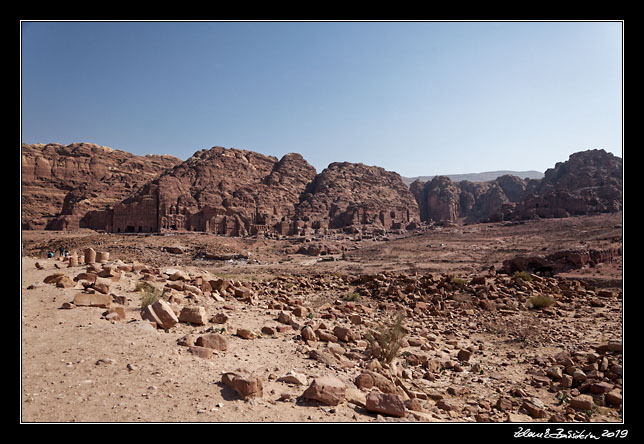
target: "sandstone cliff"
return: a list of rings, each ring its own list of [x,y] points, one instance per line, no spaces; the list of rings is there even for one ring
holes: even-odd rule
[[[307,184],[312,180],[316,173],[315,169],[298,154],[290,153],[279,159],[250,151],[231,148],[215,147],[199,151],[186,161],[166,171],[155,180],[146,185],[137,193],[105,212],[94,212],[86,216],[83,222],[86,227],[116,232],[151,232],[171,230],[203,231],[228,235],[247,235],[265,231],[286,234],[289,220],[295,212],[294,207]]]
[[[79,219],[88,211],[103,208],[123,199],[168,168],[180,162],[180,159],[166,155],[155,155],[137,156],[123,151],[88,143],[74,143],[66,146],[53,143],[49,144],[22,144],[21,196],[22,224],[25,229],[67,229],[78,228]]]
[[[572,154],[567,162],[558,162],[554,168],[546,170],[544,179],[529,184],[518,203],[504,205],[491,217],[496,220],[515,220],[556,217],[616,212],[623,209],[623,196],[622,192],[623,182],[622,175],[623,163],[622,159],[604,150],[589,150]]]
[[[546,172],[543,179],[522,179],[508,174],[487,182],[454,181],[444,176],[438,176],[427,182],[416,180],[408,188],[397,173],[359,163],[333,162],[319,174],[299,153],[289,153],[280,159],[247,150],[218,147],[198,151],[184,162],[171,156],[137,156],[118,150],[91,144],[80,143],[68,145],[22,145],[22,228],[65,230],[83,227],[114,232],[202,231],[226,235],[273,234],[300,234],[352,227],[380,230],[408,228],[421,221],[445,223],[460,221],[471,222],[513,220],[542,217],[560,217],[622,210],[622,159],[600,150],[592,150],[573,154],[568,161],[557,164]]]
[[[501,176],[492,181],[475,183],[467,181],[455,182],[444,176],[438,176],[427,182],[417,180],[410,185],[410,189],[419,205],[421,221],[452,222],[459,220],[472,222],[532,219],[537,218],[562,217],[620,211],[622,207],[622,159],[602,150],[589,150],[572,154],[568,161],[557,163],[555,167],[546,171],[543,179],[523,179],[510,175]]]
[[[420,218],[417,202],[398,174],[375,166],[368,166],[361,163],[336,162],[331,164],[317,176],[307,187],[296,208],[297,218],[313,228],[340,228],[357,225],[365,225],[387,229],[403,229],[411,222],[419,222]]]
[[[274,157],[232,148],[213,147],[196,153],[188,160],[166,171],[135,194],[108,210],[89,212],[81,222],[81,226],[115,232],[150,232],[180,230],[201,231],[227,235],[277,234],[281,235],[310,233],[322,230],[359,226],[380,229],[403,229],[412,221],[419,221],[417,204],[398,174],[377,167],[348,163],[333,163],[320,174],[299,154],[291,153],[284,156],[279,161]]]
[[[454,222],[460,219],[464,219],[468,222],[477,222],[488,218],[504,205],[519,200],[526,186],[526,182],[515,176],[506,175],[489,182],[471,182],[467,181],[455,182],[445,176],[436,176],[431,181],[424,183],[418,180],[411,184],[410,188],[420,208],[420,216],[422,221],[447,222]]]

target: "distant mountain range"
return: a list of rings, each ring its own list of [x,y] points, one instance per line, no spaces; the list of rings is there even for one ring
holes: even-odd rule
[[[541,179],[544,177],[544,173],[535,170],[525,171],[511,171],[502,170],[498,171],[494,171],[477,173],[457,174],[446,174],[440,176],[445,176],[456,182],[464,181],[477,182],[486,182],[494,180],[501,176],[508,175],[516,176],[522,179]],[[402,176],[402,180],[408,186],[417,179],[425,182],[431,181],[435,176],[428,176],[406,177]]]

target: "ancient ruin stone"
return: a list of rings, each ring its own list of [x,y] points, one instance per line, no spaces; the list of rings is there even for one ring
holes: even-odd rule
[[[88,248],[84,250],[84,258],[85,264],[93,264],[96,260],[96,251],[92,248]]]
[[[180,313],[179,318],[179,322],[186,322],[197,325],[205,325],[207,321],[207,317],[205,308],[201,306],[194,307],[183,307]]]
[[[158,326],[164,329],[170,329],[179,322],[177,317],[168,303],[163,300],[159,300],[153,304],[146,306],[142,311],[142,317],[144,320],[148,320],[152,322],[156,322]]]

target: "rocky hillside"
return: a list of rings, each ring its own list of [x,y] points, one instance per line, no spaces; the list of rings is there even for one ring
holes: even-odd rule
[[[600,149],[573,153],[566,162],[558,162],[554,168],[546,170],[544,180],[529,182],[519,202],[504,205],[490,217],[495,220],[514,220],[581,215],[616,212],[623,209],[623,162],[621,158]]]
[[[218,147],[201,150],[184,162],[170,156],[139,156],[97,145],[83,143],[68,145],[22,145],[22,208],[23,228],[63,230],[84,227],[111,232],[155,232],[169,230],[202,231],[235,236],[262,233],[272,235],[302,234],[360,226],[369,230],[404,229],[422,221],[445,222],[463,221],[469,222],[533,219],[618,211],[622,209],[622,159],[602,150],[591,150],[573,154],[569,159],[546,171],[543,179],[524,179],[511,175],[504,175],[488,182],[454,181],[445,176],[437,176],[426,182],[416,180],[407,188],[399,174],[359,163],[335,162],[319,173],[298,153],[290,153],[280,159],[246,150]]]
[[[301,155],[294,153],[286,154],[281,160],[249,151],[214,147],[196,153],[188,160],[166,171],[132,196],[108,210],[89,212],[81,222],[81,226],[115,232],[152,232],[168,230],[202,231],[228,235],[251,235],[260,233],[286,235],[337,229],[360,225],[376,229],[405,228],[410,222],[419,221],[417,204],[398,174],[377,167],[348,163],[333,163],[319,174]]]
[[[250,151],[231,148],[214,147],[207,150],[200,150],[184,162],[166,171],[129,198],[105,211],[89,213],[81,223],[87,227],[115,232],[153,232],[167,230],[203,231],[229,235],[246,235],[272,229],[282,232],[282,225],[288,226],[288,220],[295,212],[294,207],[307,184],[312,180],[316,173],[315,169],[298,154],[287,154],[281,160]]]
[[[511,220],[517,220],[614,212],[622,210],[622,159],[602,150],[589,150],[570,155],[569,161],[557,163],[555,167],[546,171],[543,179],[524,179],[511,175],[504,175],[492,181],[485,182],[453,181],[445,176],[438,176],[427,182],[417,180],[410,185],[410,189],[419,204],[421,221],[452,222],[462,219],[468,222]]]
[[[24,229],[67,229],[78,228],[79,220],[87,211],[101,209],[125,198],[167,169],[179,163],[180,159],[166,155],[155,155],[137,156],[123,151],[88,143],[74,143],[66,146],[53,143],[49,144],[22,144],[22,169],[21,186],[22,225]]]
[[[430,182],[415,181],[409,186],[417,201],[420,209],[420,216],[422,221],[451,222],[464,218],[467,222],[477,222],[485,219],[505,204],[517,202],[526,188],[528,182],[515,176],[506,175],[489,182],[471,182],[467,181],[455,182],[445,176],[436,176]]]
[[[339,228],[355,225],[373,225],[387,229],[394,228],[398,229],[405,228],[410,222],[419,221],[418,207],[413,197],[397,173],[386,171],[382,168],[359,163],[337,162],[331,164],[310,183],[296,208],[298,218],[304,221],[311,221],[314,228]]]

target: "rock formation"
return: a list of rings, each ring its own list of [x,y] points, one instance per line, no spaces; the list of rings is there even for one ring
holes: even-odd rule
[[[287,154],[279,162],[275,157],[262,155],[251,151],[213,147],[212,149],[199,151],[186,161],[166,171],[155,180],[145,185],[139,192],[117,204],[110,210],[93,212],[86,215],[83,224],[91,228],[102,229],[113,232],[152,232],[178,230],[203,231],[228,235],[246,235],[275,229],[281,233],[280,224],[294,214],[294,205],[307,184],[315,175],[315,170],[298,154]]]
[[[424,183],[418,180],[411,184],[410,188],[420,208],[421,221],[452,222],[462,218],[469,222],[477,222],[488,218],[504,205],[509,203],[518,201],[526,185],[526,181],[514,176],[506,175],[498,178],[493,181],[476,183],[467,181],[455,182],[445,176],[436,176],[431,181]]]
[[[386,229],[405,229],[410,222],[419,221],[418,206],[414,198],[397,173],[387,171],[379,167],[365,165],[361,163],[337,162],[331,164],[317,176],[307,187],[296,208],[296,216],[303,226],[315,229],[338,228],[360,225]]]
[[[89,212],[81,222],[82,226],[114,232],[152,232],[177,230],[200,231],[237,236],[260,234],[289,235],[361,225],[381,229],[404,229],[410,222],[419,220],[417,204],[398,174],[362,164],[333,163],[320,174],[299,154],[290,153],[280,159],[244,150],[215,147],[194,154],[190,159],[166,171],[157,179],[147,184],[137,193],[108,210]]]
[[[125,198],[168,168],[180,162],[177,158],[166,155],[156,155],[136,156],[126,152],[88,143],[74,143],[66,146],[54,143],[50,144],[22,144],[22,158],[21,183],[22,225],[24,229],[69,229],[78,228],[81,217],[90,210],[102,209]]]
[[[622,159],[602,150],[589,150],[570,155],[569,161],[557,163],[555,167],[546,171],[543,179],[523,179],[510,175],[504,175],[492,181],[475,183],[467,181],[455,182],[444,176],[436,176],[430,182],[414,181],[409,188],[419,204],[421,221],[452,222],[461,219],[470,222],[533,219],[537,218],[562,217],[620,211],[622,207]]]
[[[543,179],[522,179],[508,174],[487,182],[453,181],[445,176],[437,176],[427,182],[416,180],[408,188],[397,173],[359,163],[333,162],[319,174],[300,154],[290,153],[279,159],[251,151],[219,147],[201,150],[184,162],[170,156],[137,156],[97,145],[83,143],[67,145],[22,145],[22,216],[24,229],[62,229],[89,228],[118,233],[136,232],[197,231],[236,236],[260,234],[281,235],[323,233],[327,230],[376,230],[407,229],[422,221],[442,223],[517,220],[541,217],[560,217],[622,210],[622,159],[602,150],[592,150],[573,154],[568,161],[557,164],[546,172]]]
[[[622,188],[623,184],[622,173],[623,164],[622,159],[603,150],[590,150],[572,154],[567,162],[558,162],[554,168],[546,170],[544,179],[530,182],[519,201],[514,204],[503,205],[492,218],[498,220],[515,220],[569,216],[616,212],[622,210],[623,206]]]
[[[562,250],[545,255],[521,255],[503,261],[503,271],[507,274],[511,275],[516,272],[545,273],[550,275],[580,268],[586,265],[595,266],[601,263],[612,262],[622,256],[622,248],[614,247],[609,247],[611,248]]]

